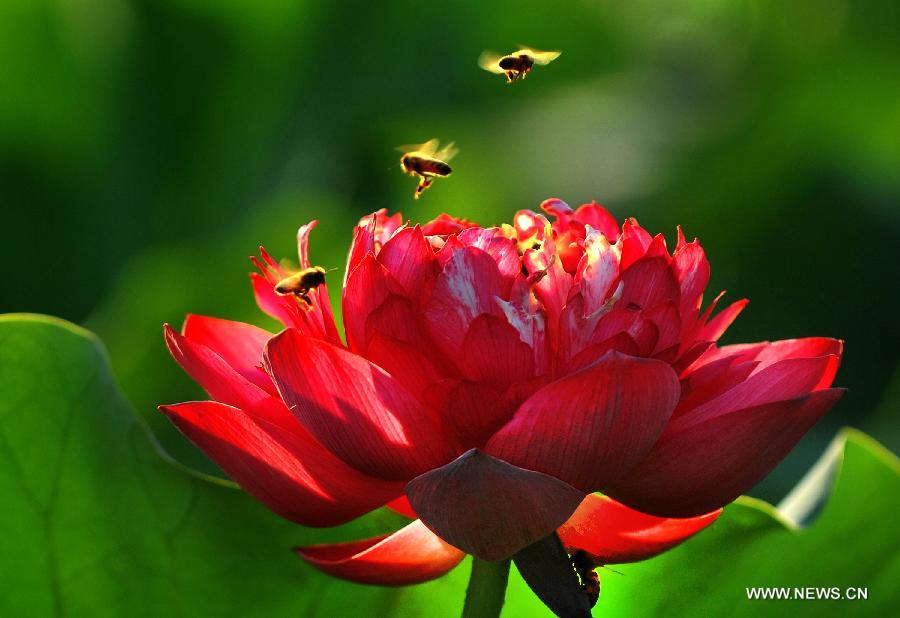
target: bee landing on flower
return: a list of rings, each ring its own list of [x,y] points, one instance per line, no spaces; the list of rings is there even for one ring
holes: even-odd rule
[[[326,270],[318,266],[303,269],[280,280],[275,286],[275,292],[281,296],[293,295],[300,299],[308,306],[312,306],[312,301],[309,295],[311,290],[325,284]]]
[[[298,554],[317,569],[354,581],[388,585],[412,584],[441,576],[469,553],[484,561],[514,560],[530,585],[554,611],[583,615],[595,590],[585,565],[640,561],[674,546],[711,523],[723,507],[761,480],[838,400],[843,390],[831,388],[842,353],[842,342],[824,337],[720,346],[718,340],[747,303],[742,300],[716,311],[722,295],[703,305],[711,267],[698,240],[688,242],[679,228],[674,251],[631,219],[621,225],[596,202],[573,209],[560,200],[546,200],[540,212],[518,211],[511,225],[487,228],[447,215],[421,225],[404,224],[400,215],[380,211],[363,218],[354,230],[342,292],[344,341],[336,328],[324,280],[304,288],[304,302],[276,290],[288,274],[263,250],[251,282],[259,306],[285,326],[277,335],[248,324],[190,315],[180,334],[166,325],[166,341],[173,356],[212,399],[161,407],[171,420],[236,482],[279,515],[305,526],[335,526],[386,505],[414,520],[393,534],[360,541],[300,548]],[[309,223],[298,231],[300,269],[308,269]],[[568,556],[577,552],[583,578],[578,578]]]

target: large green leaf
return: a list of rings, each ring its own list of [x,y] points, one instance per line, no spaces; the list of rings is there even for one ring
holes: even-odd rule
[[[0,528],[0,615],[190,616],[457,616],[461,611],[467,564],[438,581],[416,587],[389,589],[350,584],[322,576],[292,556],[291,545],[368,536],[398,527],[402,519],[383,510],[334,530],[313,530],[285,523],[229,484],[184,469],[161,454],[145,426],[124,401],[113,382],[102,347],[92,335],[68,323],[36,316],[0,316]],[[900,509],[900,474],[896,460],[866,437],[849,431],[832,452],[839,465],[834,490],[820,517],[806,530],[798,530],[771,506],[745,499],[728,508],[715,526],[688,543],[654,560],[601,572],[604,588],[596,615],[672,615],[869,613],[878,616],[897,612],[900,533],[892,519]],[[869,588],[868,601],[747,601],[746,586],[858,586]],[[518,577],[512,576],[504,617],[548,615]]]
[[[0,616],[92,615],[127,616],[287,616],[384,615],[403,604],[410,615],[433,615],[424,602],[433,602],[455,614],[462,605],[459,582],[447,579],[413,589],[394,589],[354,586],[318,575],[289,550],[294,544],[374,535],[399,526],[403,519],[383,511],[340,528],[324,531],[301,528],[285,522],[227,483],[197,476],[161,457],[144,425],[124,401],[113,382],[101,345],[90,333],[54,319],[31,316],[0,316],[0,557]]]

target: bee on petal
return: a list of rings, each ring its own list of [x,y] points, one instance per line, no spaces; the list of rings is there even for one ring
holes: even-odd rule
[[[505,74],[509,83],[525,78],[535,65],[547,65],[560,55],[562,51],[542,51],[520,46],[518,50],[506,55],[499,54],[489,51],[483,52],[479,58],[478,64],[484,70],[498,74]]]
[[[439,149],[439,140],[435,138],[419,145],[401,146],[396,149],[404,153],[400,160],[400,164],[403,172],[420,179],[414,192],[414,199],[418,199],[423,192],[431,186],[435,178],[449,176],[452,172],[452,167],[446,162],[458,153],[452,141],[443,147]]]
[[[310,291],[325,283],[326,270],[318,266],[314,266],[302,270],[283,279],[276,284],[275,288],[275,292],[280,295],[293,295],[303,301],[307,306],[311,306],[311,300],[309,296]]]

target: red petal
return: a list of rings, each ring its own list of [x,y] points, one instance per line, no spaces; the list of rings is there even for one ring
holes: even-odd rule
[[[636,261],[645,255],[647,249],[653,240],[650,234],[640,227],[634,218],[630,218],[624,222],[622,235],[620,239],[622,252],[621,263],[621,270],[626,269]]]
[[[575,275],[578,271],[578,267],[584,254],[583,239],[584,235],[583,231],[578,231],[570,230],[557,235],[554,241],[557,253],[564,270],[571,275]]]
[[[519,275],[521,270],[521,259],[514,240],[505,236],[499,228],[471,228],[459,233],[458,238],[463,244],[481,249],[493,258],[497,265],[498,270],[505,281],[504,292],[505,296],[513,282]]]
[[[532,377],[534,366],[534,351],[520,339],[518,331],[503,318],[489,315],[481,315],[474,320],[466,335],[461,348],[460,370],[467,379],[478,382],[486,382],[505,385]]]
[[[592,334],[600,317],[599,314],[586,317],[584,309],[586,301],[582,293],[573,295],[560,315],[558,325],[557,350],[560,363],[564,364],[592,342]]]
[[[657,517],[636,511],[605,496],[589,494],[572,516],[557,531],[569,554],[581,549],[588,553],[594,562],[599,565],[635,562],[651,558],[674,547],[713,523],[721,513],[721,509],[697,517],[682,519]]]
[[[688,375],[683,383],[682,396],[676,409],[675,416],[692,409],[720,396],[727,391],[744,382],[750,375],[758,364],[754,361],[741,362],[732,358],[723,358],[702,367],[698,370]]]
[[[697,241],[687,244],[680,244],[673,255],[672,268],[679,285],[681,302],[679,310],[685,321],[696,319],[700,308],[703,292],[708,284],[710,273],[710,267],[704,251]],[[683,235],[679,239],[683,241]]]
[[[686,245],[686,239],[681,225],[677,225],[676,228],[677,237],[676,246],[676,251],[677,251]]]
[[[679,301],[680,295],[678,284],[671,270],[665,257],[649,257],[638,260],[620,275],[623,286],[622,295],[617,305],[625,308],[648,309],[668,300]]]
[[[500,312],[495,298],[501,297],[504,284],[494,259],[484,251],[473,247],[464,247],[453,252],[440,275],[425,309],[425,319],[432,337],[449,353],[457,352],[462,342],[461,335],[467,332],[474,319],[482,314]]]
[[[266,414],[275,405],[281,405],[270,394],[241,375],[222,358],[210,349],[177,333],[167,323],[164,327],[165,340],[169,350],[176,362],[215,400],[258,414]]]
[[[649,246],[647,248],[645,255],[646,258],[655,257],[660,257],[666,260],[667,264],[671,260],[667,248],[665,237],[662,233],[658,233],[653,239]]]
[[[704,385],[719,378],[729,367],[748,362],[754,365],[758,364],[753,360],[754,354],[746,355],[738,349],[732,354],[718,354],[728,348],[713,348],[703,357],[702,362],[695,363],[689,369],[685,371],[681,377],[691,389]],[[727,346],[733,348],[737,346]]]
[[[603,234],[611,243],[615,243],[617,239],[620,227],[615,218],[604,208],[595,202],[592,202],[588,204],[584,204],[577,208],[571,218],[583,225],[589,225],[594,229]]]
[[[405,228],[399,231],[387,241],[378,254],[378,260],[387,270],[398,284],[412,297],[416,295],[424,295],[429,288],[437,274],[439,269],[437,261],[419,226],[412,228]]]
[[[558,198],[549,198],[540,203],[540,208],[545,212],[558,218],[564,223],[568,221],[569,216],[573,214],[574,210],[565,202]]]
[[[618,248],[611,245],[605,237],[592,230],[586,237],[584,243],[584,253],[578,267],[576,281],[580,286],[581,293],[584,299],[584,306],[582,310],[582,315],[589,315],[598,310],[608,298],[613,291],[612,287],[618,277],[620,256]]]
[[[311,307],[300,307],[305,319],[313,327],[308,330],[299,329],[308,334],[316,336],[336,344],[342,345],[334,318],[326,285],[321,285],[309,291],[312,302]],[[319,222],[314,220],[298,229],[297,237],[299,264],[301,268],[309,268],[311,264],[309,258],[309,234]]]
[[[497,303],[508,324],[515,329],[521,341],[528,345],[532,352],[536,372],[543,374],[546,370],[547,359],[546,332],[546,325],[543,313],[527,298],[520,301],[506,301],[498,299]],[[525,293],[530,295],[530,291]]]
[[[332,526],[344,523],[378,507],[401,490],[401,484],[373,479],[349,467],[312,440],[283,407],[279,423],[252,417],[240,409],[215,402],[191,402],[160,407],[180,430],[246,491],[283,517],[303,525],[316,526]]]
[[[659,338],[659,331],[654,323],[643,318],[642,312],[627,309],[618,305],[601,318],[597,325],[591,338],[591,343],[605,341],[621,333],[627,333],[637,346],[641,355],[648,356],[652,353]]]
[[[418,518],[405,495],[403,495],[387,503],[385,506],[399,514],[403,515],[411,519],[415,519]]]
[[[842,388],[817,391],[793,400],[770,403],[724,415],[681,429],[675,427],[676,420],[659,440],[648,456],[605,492],[612,497],[640,511],[666,517],[687,517],[699,515],[726,505],[754,486],[786,456],[804,434],[833,406],[843,393]]]
[[[488,443],[485,451],[513,464],[555,476],[586,492],[600,490],[625,472],[645,455],[662,432],[678,400],[680,387],[677,377],[668,364],[656,360],[635,358],[611,351],[595,364],[545,386],[522,404],[513,417]]]
[[[520,402],[505,398],[505,389],[501,386],[467,380],[445,379],[430,386],[423,395],[429,406],[440,411],[444,420],[461,444],[465,447],[482,445],[496,430],[509,420]]]
[[[435,243],[435,237],[429,237],[429,240],[435,248],[436,254],[441,268],[445,267],[450,260],[457,251],[463,249],[464,245],[459,241],[458,236],[454,235],[449,237],[438,247]]]
[[[743,310],[750,301],[744,299],[731,304],[714,317],[704,326],[699,329],[695,339],[703,341],[717,341]]]
[[[700,370],[704,370],[707,366],[727,358],[733,362],[740,362],[753,361],[761,349],[769,344],[769,342],[746,344],[737,344],[719,347],[714,346],[710,341],[706,350],[692,363],[687,365],[683,375],[687,376],[692,375]]]
[[[427,223],[422,226],[423,233],[427,235],[446,235],[455,234],[464,229],[478,226],[478,224],[467,220],[455,217],[446,213],[442,213],[435,219]]]
[[[602,341],[591,345],[577,354],[566,362],[564,366],[564,373],[572,373],[594,363],[601,358],[608,352],[614,350],[632,356],[639,356],[641,353],[641,349],[635,341],[628,333],[623,332]]]
[[[537,236],[543,233],[544,228],[548,221],[544,216],[529,210],[518,210],[513,217],[513,223],[519,241],[523,241]]]
[[[765,344],[758,349],[754,359],[758,361],[760,370],[780,360],[791,358],[810,358],[831,355],[841,357],[843,350],[843,341],[824,337],[811,337],[798,339],[781,340]],[[830,386],[830,381],[823,386]]]
[[[831,355],[817,358],[789,358],[773,364],[751,375],[748,379],[721,395],[679,416],[672,424],[680,428],[698,423],[723,414],[772,402],[795,399],[812,391],[825,381],[830,384],[838,365],[838,357]]]
[[[388,586],[395,586],[421,583],[442,576],[458,564],[465,554],[444,542],[417,519],[393,534],[357,541],[294,548],[298,555],[311,565],[319,570],[339,578],[360,583]]]
[[[676,414],[691,409],[722,394],[726,391],[781,360],[833,356],[815,384],[809,390],[820,390],[829,387],[838,367],[843,345],[841,341],[829,338],[814,337],[810,338],[725,346],[711,350],[683,376],[688,386],[688,392],[683,395]]]
[[[388,210],[383,208],[360,219],[354,239],[354,243],[351,247],[347,273],[351,273],[357,261],[370,252],[378,253],[386,242],[393,236],[395,232],[403,226],[403,218],[401,212],[388,216]]]
[[[482,559],[494,561],[507,558],[520,549],[550,534],[572,514],[585,496],[582,492],[551,476],[519,468],[494,458],[476,449],[472,449],[452,462],[413,479],[406,487],[406,493],[413,508],[427,526],[451,544]]]
[[[672,300],[667,300],[644,312],[643,317],[653,323],[657,330],[658,335],[656,343],[653,349],[653,354],[657,355],[677,344],[681,333],[682,322],[676,302]]]
[[[261,310],[287,327],[302,327],[297,315],[296,301],[292,298],[279,296],[274,290],[274,286],[264,277],[257,273],[250,273],[252,287],[257,304]]]
[[[343,291],[342,304],[342,310],[348,346],[353,350],[359,353],[364,353],[367,340],[367,332],[366,325],[369,315],[382,305],[390,293],[387,270],[377,260],[374,255],[370,253],[363,258],[354,269],[349,276]]]
[[[284,401],[300,421],[323,446],[354,467],[379,478],[404,480],[449,461],[457,454],[437,420],[390,375],[364,358],[325,342],[306,337],[292,330],[286,330],[268,342],[265,354],[266,364]]]
[[[699,358],[703,356],[715,343],[707,341],[698,341],[696,342],[691,342],[690,345],[684,345],[684,349],[681,353],[679,358],[673,363],[673,368],[680,376],[684,374],[688,368],[691,368]],[[682,342],[688,342],[691,338],[683,338]]]
[[[395,378],[414,396],[424,402],[423,394],[428,387],[444,377],[438,366],[434,363],[431,356],[423,352],[423,348],[389,337],[382,336],[376,333],[370,340],[367,347],[367,357],[370,361],[383,368]]]
[[[556,252],[555,244],[551,242],[545,242],[540,249],[530,249],[525,252],[523,259],[523,264],[530,274],[532,279],[536,277],[533,289],[535,296],[540,300],[548,314],[550,324],[554,323],[560,315],[567,301],[574,282],[574,277],[566,271],[561,260]]]
[[[214,352],[241,375],[261,388],[274,391],[271,379],[260,367],[264,345],[273,334],[250,324],[190,314],[186,317],[182,330],[183,337],[205,346]]]
[[[366,342],[366,356],[368,356],[368,347],[374,337],[389,337],[416,346],[423,354],[432,352],[432,345],[422,321],[421,313],[417,309],[415,302],[405,297],[390,292],[377,308],[368,315],[365,322],[364,330]]]
[[[375,216],[374,214],[362,219],[354,230],[354,235],[348,255],[348,259],[344,279],[344,286],[352,273],[365,256],[375,252],[374,232],[375,224]]]
[[[299,263],[301,268],[308,268],[312,265],[309,259],[309,237],[311,232],[319,222],[317,220],[313,220],[309,223],[298,228],[297,237],[298,253]]]

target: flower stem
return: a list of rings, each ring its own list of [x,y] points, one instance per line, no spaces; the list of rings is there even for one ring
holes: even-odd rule
[[[504,602],[510,567],[510,559],[494,562],[486,561],[473,556],[472,569],[466,595],[465,603],[462,614],[462,618],[497,618],[500,614]]]

